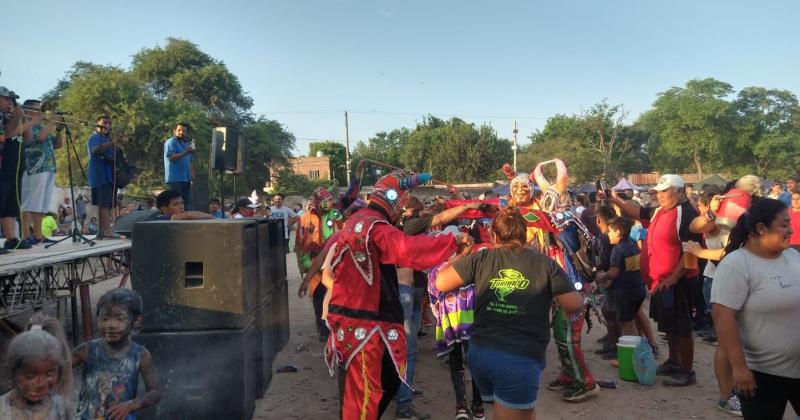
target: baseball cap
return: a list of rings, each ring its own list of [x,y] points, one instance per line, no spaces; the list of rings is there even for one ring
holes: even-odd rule
[[[683,188],[685,184],[684,180],[679,175],[671,174],[665,174],[659,178],[658,184],[650,190],[663,191],[672,188]]]
[[[17,95],[12,91],[5,87],[1,86],[0,87],[0,96],[3,97],[7,97],[17,99],[20,97]]]
[[[241,198],[236,202],[236,206],[239,207],[257,208],[259,204],[255,204],[251,202],[248,198]]]

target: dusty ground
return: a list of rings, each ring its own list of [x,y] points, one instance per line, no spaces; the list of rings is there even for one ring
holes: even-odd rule
[[[597,398],[578,404],[562,402],[557,393],[541,388],[536,412],[539,419],[716,419],[735,418],[716,410],[717,388],[712,368],[714,347],[697,340],[695,366],[698,379],[697,385],[679,389],[662,387],[658,382],[653,388],[618,380],[615,368],[591,352],[600,346],[595,341],[605,333],[600,325],[584,336],[587,364],[598,379],[617,379],[618,389],[603,389]],[[296,294],[290,294],[291,337],[287,346],[276,358],[275,367],[291,363],[299,369],[297,373],[276,374],[266,396],[257,402],[254,419],[337,419],[337,394],[335,382],[329,376],[322,357],[323,344],[318,342],[313,319],[313,309],[309,299],[299,300]],[[453,418],[455,401],[447,367],[434,357],[432,333],[419,341],[420,350],[414,387],[424,392],[423,396],[415,398],[415,404],[428,413],[436,420]],[[541,381],[545,384],[556,377],[558,363],[554,343],[550,343],[547,354],[547,367]],[[294,255],[288,255],[288,262],[290,292],[297,289],[299,281]],[[394,419],[394,406],[387,410],[382,419]],[[794,419],[792,408],[788,407],[784,419]],[[297,351],[298,346],[302,346],[306,350]],[[662,344],[662,350],[666,352],[666,344]]]

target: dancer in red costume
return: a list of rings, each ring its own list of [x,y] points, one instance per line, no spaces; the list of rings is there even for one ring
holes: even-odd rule
[[[345,419],[377,419],[387,407],[405,375],[406,348],[402,309],[399,299],[395,265],[424,270],[439,264],[453,255],[457,247],[455,239],[449,235],[430,237],[405,235],[392,225],[397,219],[407,200],[407,190],[431,179],[429,174],[406,176],[400,172],[394,172],[377,181],[368,200],[368,207],[357,212],[348,219],[336,243],[332,263],[334,285],[328,309],[327,320],[331,333],[326,349],[326,361],[333,375],[334,365],[339,367],[340,418]]]

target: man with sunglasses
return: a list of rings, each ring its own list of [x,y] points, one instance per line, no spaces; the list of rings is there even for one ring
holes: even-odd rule
[[[88,179],[91,190],[91,203],[99,207],[99,219],[100,225],[97,239],[111,236],[111,210],[114,206],[116,194],[116,187],[114,183],[114,152],[120,141],[110,137],[112,126],[111,116],[103,116],[97,117],[95,131],[88,139],[89,166]]]

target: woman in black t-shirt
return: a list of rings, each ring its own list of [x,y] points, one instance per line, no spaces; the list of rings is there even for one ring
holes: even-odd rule
[[[496,419],[535,419],[535,407],[538,391],[539,375],[544,367],[545,351],[550,338],[549,314],[553,298],[569,313],[582,311],[582,299],[565,273],[553,260],[526,246],[526,224],[517,209],[504,209],[492,221],[491,235],[494,248],[463,257],[441,270],[436,279],[436,288],[442,291],[449,291],[474,282],[476,296],[475,321],[468,354],[469,366],[484,401],[497,402],[493,408]]]

